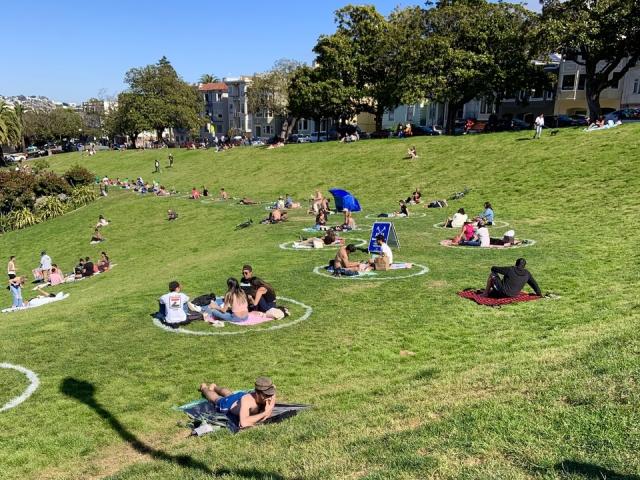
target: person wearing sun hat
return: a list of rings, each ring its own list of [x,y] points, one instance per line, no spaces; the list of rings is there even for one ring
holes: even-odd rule
[[[208,385],[204,383],[200,385],[200,392],[211,402],[216,406],[216,409],[219,413],[230,414],[238,417],[240,428],[246,428],[251,427],[269,418],[271,415],[276,402],[276,388],[272,381],[269,377],[261,376],[255,380],[254,390],[248,391],[239,391],[233,392],[229,389],[225,387],[220,387],[215,384]]]

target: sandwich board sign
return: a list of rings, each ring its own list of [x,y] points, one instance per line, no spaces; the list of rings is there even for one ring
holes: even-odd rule
[[[376,241],[376,237],[379,235],[383,235],[387,244],[391,247],[401,248],[400,246],[394,224],[391,222],[375,222],[372,227],[369,244],[368,252],[378,254],[382,252]]]

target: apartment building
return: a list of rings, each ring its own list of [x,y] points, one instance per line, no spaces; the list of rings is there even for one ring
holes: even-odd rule
[[[204,115],[208,120],[208,125],[201,128],[201,137],[204,139],[213,140],[214,135],[218,137],[226,135],[229,129],[229,107],[228,88],[226,83],[222,82],[209,83],[201,84],[197,87],[203,96],[204,102]]]
[[[252,119],[248,109],[247,87],[251,82],[251,77],[247,76],[239,76],[241,77],[225,78],[223,80],[228,89],[228,120],[229,124],[228,133],[232,135],[244,135],[253,136]]]

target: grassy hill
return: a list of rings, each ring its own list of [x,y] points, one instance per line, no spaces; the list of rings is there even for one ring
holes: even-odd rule
[[[444,198],[468,186],[472,192],[443,210],[411,206],[412,217],[395,221],[401,245],[396,258],[429,266],[427,275],[393,281],[339,280],[314,275],[311,270],[332,258],[332,251],[295,252],[279,249],[278,244],[296,239],[314,221],[302,211],[293,211],[289,223],[232,230],[237,223],[266,216],[264,207],[146,196],[111,188],[109,196],[63,217],[0,237],[2,258],[15,254],[22,274],[37,266],[42,248],[67,272],[80,257],[106,250],[117,265],[110,273],[65,287],[70,299],[34,310],[0,315],[0,361],[23,366],[39,374],[41,386],[24,404],[0,414],[0,478],[92,478],[137,479],[210,478],[212,473],[229,479],[549,478],[638,478],[640,474],[640,323],[637,240],[633,236],[640,206],[640,125],[626,125],[610,131],[586,133],[568,129],[534,142],[524,133],[300,145],[274,150],[244,148],[226,152],[174,150],[175,168],[165,169],[167,151],[101,152],[91,158],[75,153],[51,158],[52,169],[60,172],[77,162],[101,176],[153,179],[184,192],[205,184],[214,195],[223,186],[232,196],[271,200],[288,192],[305,204],[316,188],[342,187],[355,193],[364,208],[355,221],[371,226],[365,215],[391,211],[419,185],[426,200]],[[238,277],[244,262],[275,286],[279,295],[300,301],[314,309],[308,320],[277,330],[229,326],[215,332],[246,332],[241,334],[210,336],[179,335],[155,327],[150,316],[171,279],[180,279],[187,294],[223,293],[227,276]],[[314,404],[314,409],[288,421],[231,435],[225,432],[194,440],[176,422],[186,418],[170,408],[199,397],[196,388],[203,381],[245,389],[261,374],[272,376],[284,401]],[[533,247],[514,250],[456,250],[438,245],[450,232],[432,227],[460,207],[479,214],[484,201],[492,201],[498,220],[507,221],[519,237],[537,240]],[[458,298],[456,291],[484,285],[491,265],[509,265],[524,255],[543,290],[562,297],[492,309]],[[12,370],[0,369],[0,406],[27,388],[27,378]],[[111,220],[104,245],[88,245],[99,213]],[[418,161],[402,159],[412,143],[418,148]],[[65,394],[71,383],[86,388],[75,397]],[[179,221],[166,222],[167,208],[177,209]],[[163,172],[153,175],[153,159],[160,158]],[[291,305],[296,318],[304,312],[301,306]],[[347,235],[366,239],[367,231]],[[206,325],[186,327],[212,332]],[[1,305],[11,304],[8,291]]]

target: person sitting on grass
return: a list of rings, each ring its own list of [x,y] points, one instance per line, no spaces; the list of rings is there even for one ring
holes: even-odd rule
[[[486,225],[493,225],[494,219],[494,212],[493,210],[490,202],[485,202],[484,205],[484,210],[479,216],[483,221]]]
[[[344,207],[343,212],[344,216],[343,223],[335,228],[338,231],[346,231],[355,230],[357,227],[354,219],[350,210]]]
[[[60,285],[58,284],[64,283],[65,279],[64,275],[63,274],[57,265],[58,264],[52,264],[52,267],[49,282],[51,286]]]
[[[408,155],[407,159],[414,159],[418,158],[417,151],[415,146],[413,146],[408,149],[407,154]]]
[[[105,219],[105,218],[103,215],[99,215],[99,219],[96,225],[96,228],[98,228],[109,225],[109,221]]]
[[[484,223],[481,220],[478,224],[478,227],[473,237],[469,240],[460,240],[459,245],[475,247],[490,247],[490,235],[488,229]]]
[[[96,228],[91,238],[91,243],[99,243],[105,241],[105,239],[101,233],[100,232],[99,228]]]
[[[215,326],[220,326],[215,320],[220,320],[234,322],[238,322],[245,321],[248,317],[248,301],[247,296],[241,288],[237,279],[233,278],[228,278],[227,283],[228,289],[221,306],[214,302],[207,307],[202,307],[205,321],[211,323]]]
[[[79,258],[79,263],[75,266],[74,271],[74,275],[75,279],[80,279],[83,277],[84,265],[85,261],[83,258]]]
[[[536,281],[531,274],[526,268],[526,260],[523,258],[518,258],[515,263],[515,266],[505,267],[492,266],[491,270],[484,293],[487,296],[498,298],[512,298],[519,295],[523,287],[527,284],[532,288],[537,296],[542,296],[542,293]]]
[[[176,220],[178,217],[178,215],[176,211],[172,209],[168,209],[167,214],[168,219],[169,221]]]
[[[157,196],[170,196],[170,194],[166,189],[164,185],[160,185],[157,192],[156,193]]]
[[[178,281],[171,281],[169,284],[169,293],[165,294],[159,298],[160,309],[159,315],[164,324],[171,326],[177,326],[189,323],[187,316],[189,313],[189,297],[181,291],[182,287]]]
[[[88,277],[92,276],[95,272],[93,262],[89,259],[91,258],[87,256],[85,259],[83,267],[82,276],[83,277]]]
[[[385,236],[379,233],[376,237],[376,243],[381,250],[380,256],[384,257],[388,260],[388,264],[391,265],[393,262],[393,253],[391,249],[385,241]],[[370,259],[369,264],[373,265],[374,261]]]
[[[334,259],[330,264],[330,268],[333,265],[334,275],[345,275],[350,276],[355,275],[362,270],[370,270],[368,263],[362,264],[359,262],[354,262],[349,259],[349,255],[357,250],[354,244],[349,244],[339,248]]]
[[[109,270],[110,266],[110,260],[106,252],[102,251],[104,252],[101,252],[101,257],[98,263],[98,268],[99,272],[105,272]]]
[[[322,208],[318,211],[318,212],[316,216],[315,228],[318,230],[323,230],[327,228],[328,212]]]
[[[202,186],[202,196],[207,197],[209,196],[209,192],[207,188],[204,186]]]
[[[458,235],[452,239],[452,244],[457,245],[462,242],[471,241],[475,234],[475,228],[473,222],[470,220],[466,220],[463,225]]]
[[[263,224],[274,224],[283,222],[288,219],[288,215],[286,211],[282,212],[280,209],[276,208],[270,212],[268,217],[261,222]]]
[[[219,193],[220,199],[221,200],[225,201],[229,199],[229,195],[228,194],[225,190],[224,188],[221,188]]]
[[[250,309],[265,313],[269,310],[276,307],[276,294],[274,288],[268,283],[257,277],[253,277],[251,280],[252,289],[256,292],[253,296],[249,295],[248,298],[250,305]]]
[[[452,217],[448,217],[444,223],[445,228],[461,228],[465,223],[468,219],[468,215],[465,212],[464,208],[460,208]]]
[[[276,388],[271,379],[267,377],[258,377],[255,382],[254,391],[245,391],[233,392],[227,388],[219,386],[213,383],[209,385],[202,383],[199,388],[200,391],[208,401],[214,404],[218,413],[226,414],[230,414],[238,418],[238,424],[240,428],[248,428],[266,420],[271,416],[276,402]]]
[[[189,198],[192,199],[196,200],[200,199],[201,194],[200,193],[197,189],[196,187],[193,187]]]
[[[401,200],[399,200],[399,211],[395,212],[394,211],[395,215],[400,216],[407,217],[409,216],[409,212],[405,201]]]

